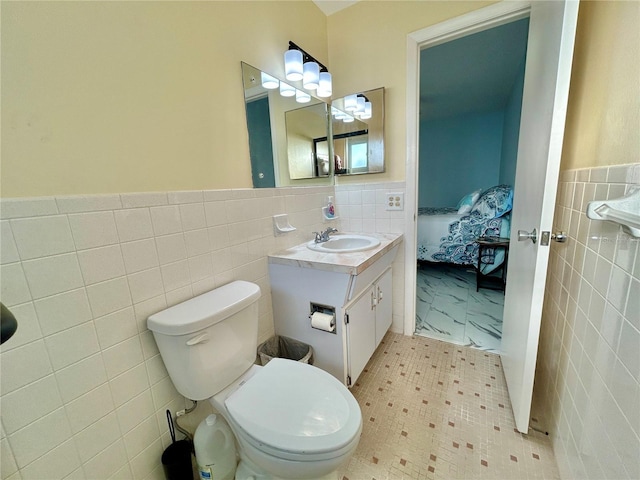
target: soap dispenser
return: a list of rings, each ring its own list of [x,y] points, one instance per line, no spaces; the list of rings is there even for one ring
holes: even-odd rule
[[[327,200],[326,215],[329,218],[334,218],[335,214],[335,208],[333,202],[333,196],[328,196]]]

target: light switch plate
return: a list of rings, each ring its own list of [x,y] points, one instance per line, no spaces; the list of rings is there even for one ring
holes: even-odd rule
[[[386,199],[385,204],[386,210],[404,210],[404,192],[390,192],[386,194]]]

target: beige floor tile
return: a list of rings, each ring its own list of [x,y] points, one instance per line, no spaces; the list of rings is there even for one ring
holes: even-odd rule
[[[516,431],[499,355],[417,336],[411,337],[388,333],[351,391],[361,406],[363,421],[363,433],[356,453],[338,472],[342,480],[449,479],[560,479],[549,438],[533,431],[527,436]]]

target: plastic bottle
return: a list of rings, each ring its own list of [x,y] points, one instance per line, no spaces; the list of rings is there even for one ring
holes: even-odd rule
[[[198,466],[199,476],[200,480],[233,480],[235,475],[237,464],[234,436],[230,428],[221,416],[215,414],[211,414],[198,425],[194,437],[194,446],[196,458]]]
[[[326,217],[333,218],[335,215],[335,208],[333,202],[333,196],[328,196],[327,203]]]

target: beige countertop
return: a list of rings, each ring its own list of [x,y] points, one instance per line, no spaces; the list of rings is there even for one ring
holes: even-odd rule
[[[316,269],[354,275],[358,275],[397,245],[401,243],[403,238],[403,234],[391,234],[367,233],[361,234],[379,239],[380,245],[369,250],[346,253],[330,253],[314,251],[306,247],[308,242],[268,255],[269,263]]]

